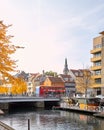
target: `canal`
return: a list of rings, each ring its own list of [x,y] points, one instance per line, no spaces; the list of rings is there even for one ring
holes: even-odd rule
[[[16,130],[28,130],[28,119],[30,119],[30,121],[31,127],[30,125],[30,130],[104,130],[104,119],[97,118],[93,116],[89,115],[80,114],[76,113],[63,111],[55,110],[46,110],[42,109],[34,110],[25,110],[25,112],[23,108],[23,110],[15,110],[9,113],[2,116],[0,116],[0,121],[1,121],[12,127]]]

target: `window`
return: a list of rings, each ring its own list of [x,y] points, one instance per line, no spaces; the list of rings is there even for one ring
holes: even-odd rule
[[[94,54],[94,57],[100,57],[101,56],[101,52]]]
[[[101,78],[97,79],[95,79],[95,83],[100,84],[101,84]]]
[[[97,62],[95,62],[94,65],[97,66],[101,66],[101,61]]]
[[[31,82],[28,82],[28,86],[31,86]]]
[[[96,75],[100,75],[101,74],[101,70],[96,70],[95,73]]]
[[[97,48],[102,48],[102,44],[98,44],[94,46],[95,50]]]

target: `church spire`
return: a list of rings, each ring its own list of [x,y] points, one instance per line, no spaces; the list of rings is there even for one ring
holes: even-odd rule
[[[65,58],[65,63],[64,67],[63,74],[68,75],[69,71],[67,62],[67,58]]]

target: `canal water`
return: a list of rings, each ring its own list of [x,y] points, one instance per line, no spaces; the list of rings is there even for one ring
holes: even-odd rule
[[[40,109],[36,110],[23,110],[13,111],[9,113],[2,116],[0,116],[0,121],[1,121],[7,124],[12,127],[16,130],[28,130],[28,119],[30,119],[30,130],[104,130],[104,119],[97,118],[93,116],[89,115],[80,114],[71,112],[55,110],[49,110]]]

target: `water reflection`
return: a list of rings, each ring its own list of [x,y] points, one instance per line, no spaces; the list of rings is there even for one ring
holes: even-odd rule
[[[80,114],[76,113],[78,114],[74,113],[69,113],[61,111],[60,113],[65,116],[69,116],[68,117],[70,121],[70,122],[74,122],[71,124],[73,124],[75,128],[76,125],[76,127],[80,126],[82,128],[83,126],[84,130],[101,130],[101,127],[100,126],[103,121],[104,124],[104,120],[103,120],[96,118],[93,116]],[[104,126],[102,123],[103,127],[104,129]]]
[[[54,110],[36,110],[34,111],[26,111],[28,112],[21,111],[14,113],[8,114],[4,116],[0,116],[0,120],[5,123],[6,123],[11,126],[17,130],[27,130],[27,123],[29,118],[31,122],[31,130],[104,130],[104,120],[102,119],[96,118],[92,116],[69,112]]]

